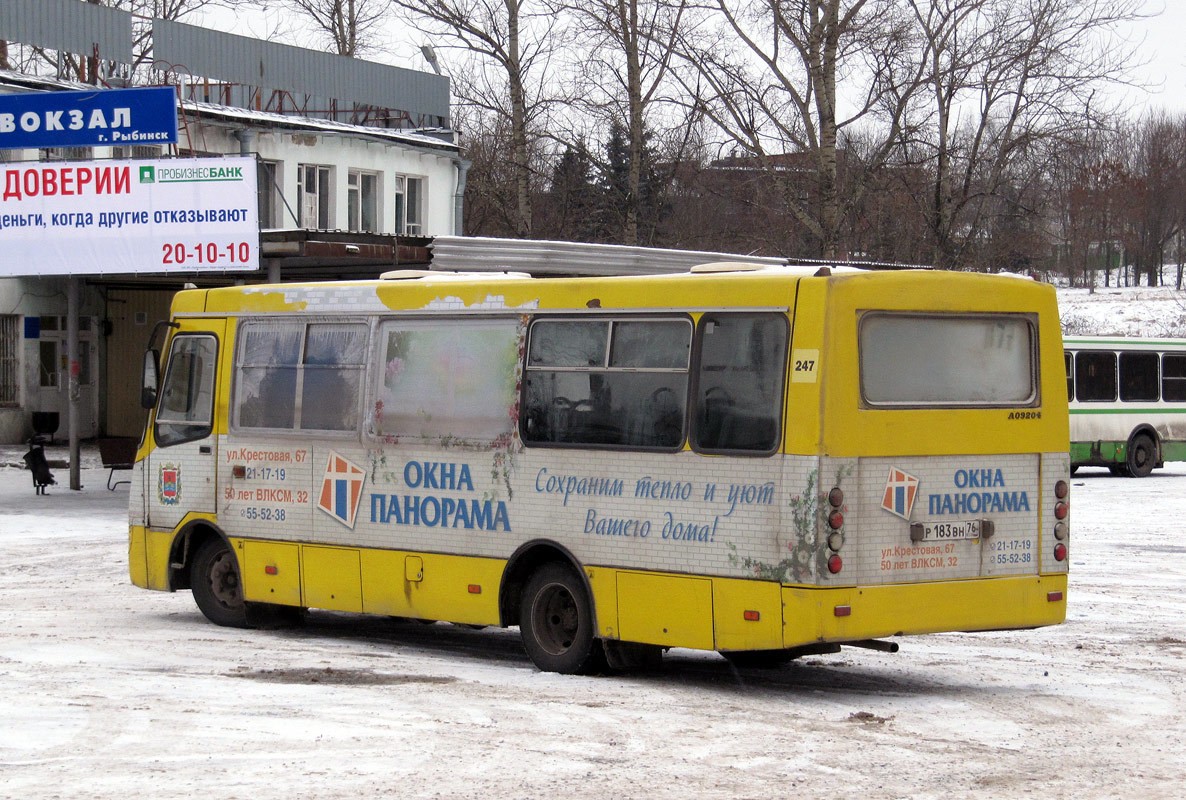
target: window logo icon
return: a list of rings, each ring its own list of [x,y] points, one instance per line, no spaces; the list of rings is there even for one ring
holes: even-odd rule
[[[353,529],[366,475],[365,471],[338,454],[331,451],[328,457],[317,507],[352,530]]]
[[[891,467],[885,485],[881,507],[885,510],[906,520],[910,519],[913,506],[918,493],[919,479],[899,469]]]

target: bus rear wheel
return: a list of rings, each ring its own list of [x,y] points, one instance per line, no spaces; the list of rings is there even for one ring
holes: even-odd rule
[[[222,626],[244,628],[248,626],[247,615],[247,606],[243,598],[241,583],[236,561],[230,547],[222,539],[212,539],[201,545],[193,559],[190,576],[190,583],[195,602],[204,615],[211,621]]]
[[[597,669],[599,648],[594,636],[592,608],[585,587],[576,574],[566,566],[558,563],[548,563],[535,572],[525,587],[520,606],[520,628],[525,650],[539,670],[564,674],[586,674]]]
[[[1131,440],[1127,449],[1126,467],[1129,475],[1136,478],[1144,478],[1151,474],[1157,461],[1157,448],[1153,439],[1147,434],[1139,434]]]

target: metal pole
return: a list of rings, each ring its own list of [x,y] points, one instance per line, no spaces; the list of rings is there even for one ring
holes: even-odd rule
[[[80,394],[79,325],[80,278],[69,277],[67,287],[67,346],[68,386],[67,409],[69,448],[70,489],[79,491],[82,487],[80,477],[79,411],[78,407]]]

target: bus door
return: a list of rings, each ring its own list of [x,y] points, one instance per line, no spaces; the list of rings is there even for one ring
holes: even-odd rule
[[[171,339],[165,360],[152,436],[155,444],[143,471],[147,525],[157,529],[173,529],[190,513],[215,513],[217,452],[214,420],[217,362],[220,342],[225,332],[225,320],[182,320]]]

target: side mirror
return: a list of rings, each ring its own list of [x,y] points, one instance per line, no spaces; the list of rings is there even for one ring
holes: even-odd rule
[[[153,349],[145,351],[142,372],[140,403],[143,409],[151,409],[155,407],[158,395],[159,377],[159,352]]]

